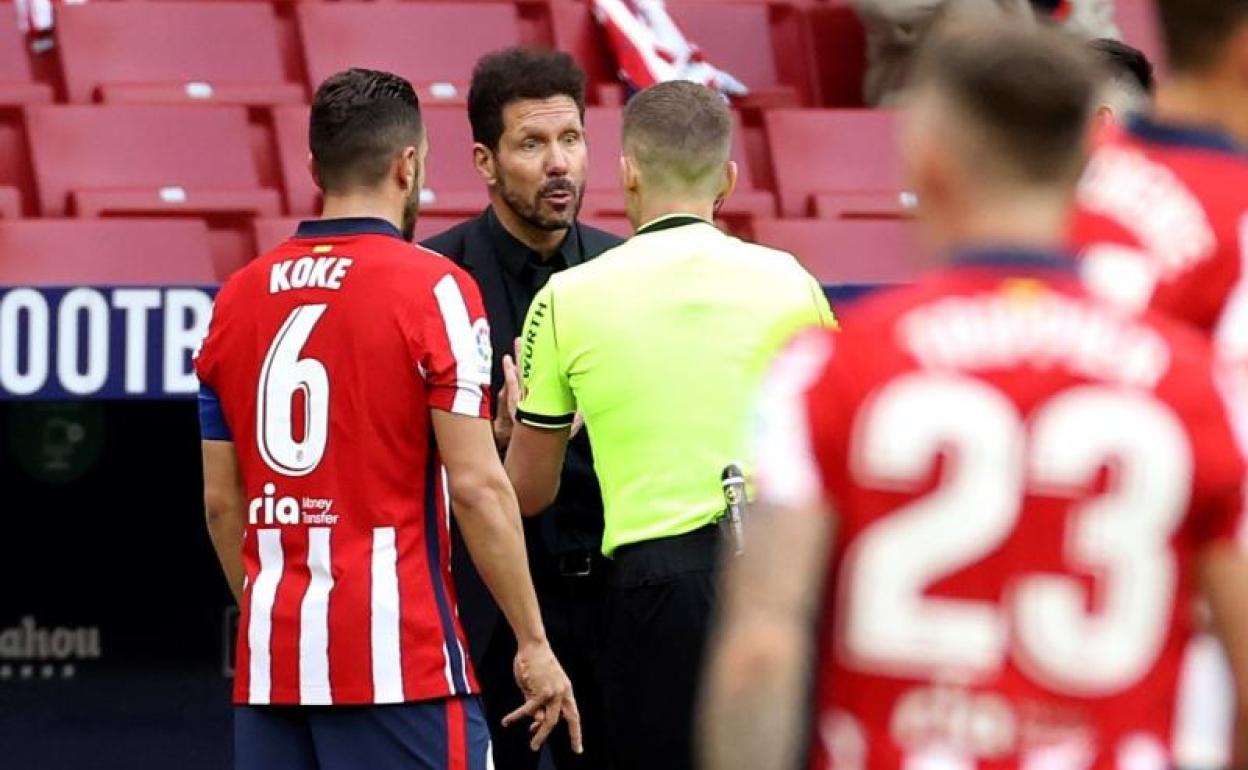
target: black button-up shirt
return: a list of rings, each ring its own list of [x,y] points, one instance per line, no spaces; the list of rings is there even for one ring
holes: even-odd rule
[[[583,430],[570,441],[558,495],[551,509],[541,517],[545,520],[539,528],[547,550],[554,555],[581,551],[598,552],[601,546],[602,524],[601,494],[593,466],[588,434]],[[491,208],[484,214],[491,241],[501,266],[513,328],[520,331],[533,298],[555,272],[581,264],[585,259],[578,226],[571,227],[557,251],[547,259],[514,237],[507,231]],[[494,397],[502,386],[500,363],[495,369]],[[512,351],[509,345],[505,350],[495,350],[496,361]],[[492,318],[501,308],[487,306],[487,312]]]

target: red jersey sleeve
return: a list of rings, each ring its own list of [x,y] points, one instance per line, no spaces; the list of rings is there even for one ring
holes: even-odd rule
[[[811,505],[828,499],[831,485],[828,470],[823,466],[833,455],[829,439],[844,431],[838,420],[840,398],[829,399],[829,392],[835,390],[836,336],[825,330],[811,330],[800,335],[780,354],[764,382],[757,409],[754,439],[754,451],[758,501],[765,504],[793,507]]]
[[[208,332],[195,357],[194,365],[198,378],[202,384],[214,389],[218,388],[216,380],[218,367],[225,345],[224,338],[231,318],[230,299],[234,292],[232,283],[227,282],[218,293],[214,302],[213,311]]]
[[[434,281],[428,294],[422,298],[421,309],[416,315],[419,328],[413,331],[420,341],[416,348],[418,357],[416,364],[427,385],[429,402],[432,408],[463,415],[490,418],[488,391],[491,378],[492,351],[489,326],[480,292],[474,281],[460,269],[451,269]]]

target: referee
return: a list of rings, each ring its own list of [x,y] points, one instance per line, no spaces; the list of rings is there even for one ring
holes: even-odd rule
[[[593,261],[555,275],[534,298],[523,331],[519,378],[525,388],[505,465],[527,516],[543,511],[556,496],[565,450],[579,411],[595,446],[595,465],[605,501],[603,553],[613,559],[605,612],[604,698],[618,770],[691,769],[694,698],[712,604],[720,536],[716,522],[724,511],[721,470],[743,455],[743,435],[753,393],[771,353],[798,328],[835,323],[819,285],[792,256],[725,236],[710,223],[719,204],[732,192],[738,173],[730,159],[731,114],[720,97],[703,86],[671,81],[641,92],[624,112],[621,176],[635,237]]]

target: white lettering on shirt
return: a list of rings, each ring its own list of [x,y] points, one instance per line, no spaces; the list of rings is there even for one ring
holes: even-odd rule
[[[333,290],[340,290],[349,269],[353,264],[353,260],[345,257],[303,257],[277,263],[272,266],[270,274],[270,293],[274,294],[295,289],[314,288]]]

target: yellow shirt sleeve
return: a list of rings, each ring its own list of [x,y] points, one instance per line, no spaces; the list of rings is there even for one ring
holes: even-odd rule
[[[573,425],[576,403],[558,350],[552,285],[548,282],[536,295],[529,309],[522,334],[520,372],[523,395],[517,411],[517,419],[524,424],[540,428],[561,428]]]
[[[817,320],[810,325],[820,326],[834,330],[839,330],[839,322],[830,306],[826,295],[819,283],[812,277],[811,282],[812,291],[814,296],[815,312]]]

